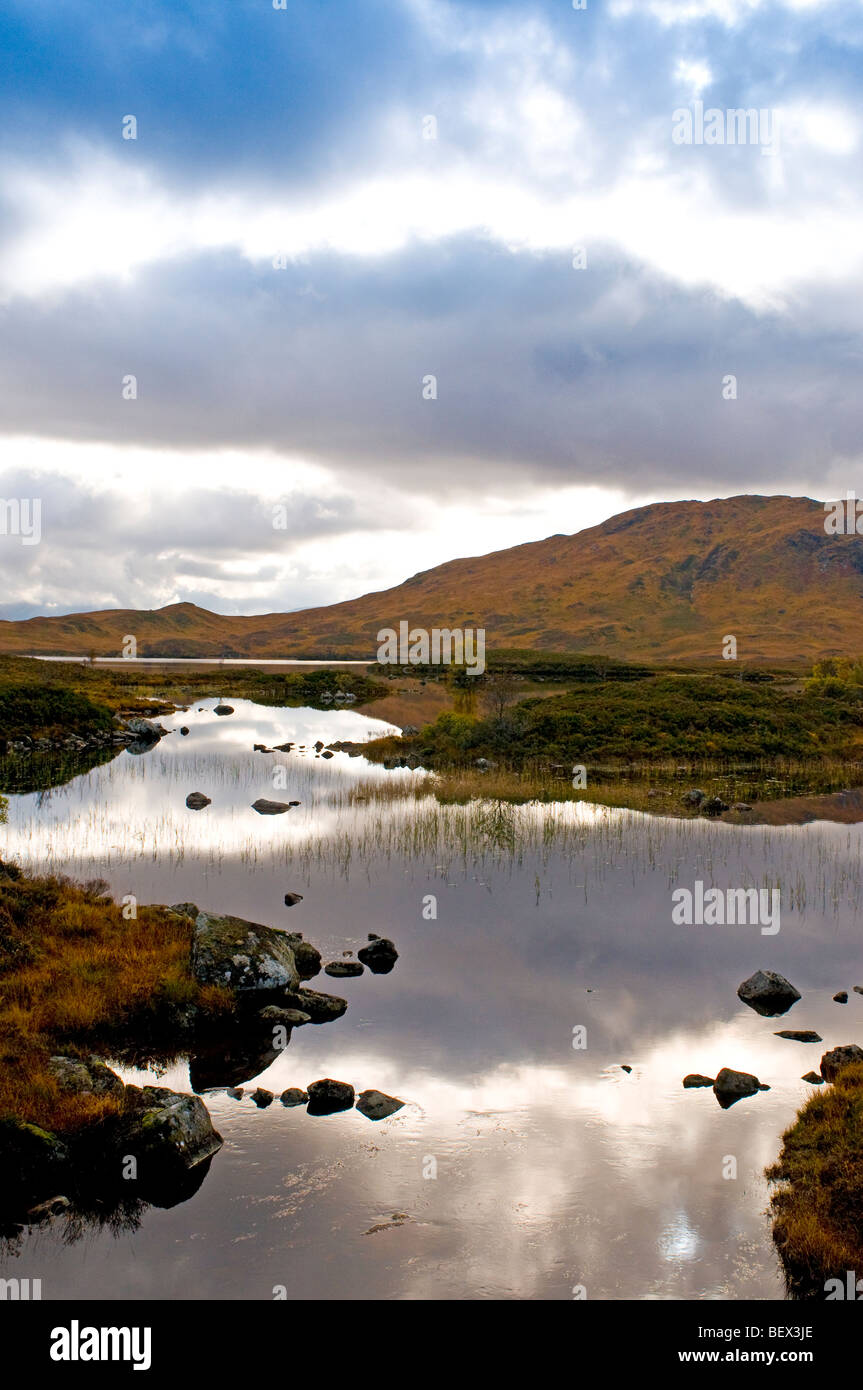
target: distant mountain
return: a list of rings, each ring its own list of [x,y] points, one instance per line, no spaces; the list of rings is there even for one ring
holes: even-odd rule
[[[719,659],[724,635],[735,635],[740,659],[789,660],[863,651],[863,536],[825,534],[823,504],[808,498],[741,496],[727,499],[662,503],[634,509],[572,536],[560,535],[478,557],[453,560],[416,575],[396,587],[334,605],[285,614],[226,618],[185,602],[153,611],[119,610],[0,623],[0,652],[119,655],[125,635],[134,634],[141,656],[350,657],[374,659],[377,631],[405,620],[420,628],[485,627],[488,647],[515,647],[591,653],[653,661]]]

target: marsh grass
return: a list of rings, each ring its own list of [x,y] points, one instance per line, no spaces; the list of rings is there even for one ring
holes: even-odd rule
[[[156,907],[139,907],[137,919],[125,920],[120,906],[108,897],[103,884],[78,885],[62,878],[24,876],[13,866],[0,864],[0,1111],[56,1131],[68,1132],[118,1108],[115,1100],[64,1094],[46,1068],[51,1055],[59,1051],[83,1054],[121,1041],[125,1033],[142,1030],[152,1036],[168,1033],[178,1010],[193,1006],[212,1016],[230,1009],[230,1002],[221,990],[197,986],[190,973],[191,922]]]
[[[840,1277],[844,1287],[846,1270],[863,1271],[863,1063],[844,1067],[833,1085],[812,1096],[783,1137],[783,1147],[777,1162],[766,1170],[766,1177],[780,1186],[771,1199],[775,1242],[784,1267],[787,1286],[792,1296],[806,1298],[825,1297],[825,1281]]]

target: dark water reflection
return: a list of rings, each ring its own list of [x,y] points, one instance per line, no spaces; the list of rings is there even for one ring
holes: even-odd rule
[[[50,795],[11,800],[6,852],[90,877],[103,873],[117,893],[137,892],[143,902],[189,900],[302,932],[331,958],[377,932],[394,938],[401,956],[392,975],[311,983],[349,999],[348,1014],[333,1024],[295,1030],[289,1048],[246,1084],[276,1091],[327,1076],[400,1096],[406,1108],[378,1124],[353,1111],[324,1117],[209,1091],[206,1099],[225,1144],[196,1195],[171,1210],[146,1209],[136,1232],[92,1233],[66,1247],[62,1219],[31,1233],[5,1271],[43,1279],[43,1297],[271,1298],[280,1284],[291,1298],[570,1298],[577,1284],[592,1298],[782,1298],[784,1287],[770,1240],[763,1167],[776,1156],[781,1132],[812,1088],[800,1080],[829,1045],[863,1040],[863,996],[839,1007],[831,994],[863,981],[856,902],[860,871],[858,827],[818,825],[777,832],[566,808],[561,814],[580,834],[563,842],[549,831],[546,811],[517,813],[515,854],[497,839],[441,830],[450,813],[415,803],[342,805],[341,791],[363,777],[412,777],[370,768],[363,759],[316,759],[310,745],[381,728],[354,711],[263,710],[235,700],[230,720],[190,711],[172,722],[192,729],[187,740],[174,734],[145,759],[121,758]],[[723,886],[779,884],[783,894],[782,931],[768,938],[755,927],[681,927],[671,924],[670,889],[697,877]],[[804,995],[783,1021],[761,1018],[737,1001],[736,985],[757,967],[782,971]],[[682,1091],[686,1072],[716,1073],[723,1065],[754,1072],[773,1088],[722,1111],[710,1090]],[[257,796],[273,795],[273,761],[288,768],[286,795],[303,803],[288,815],[267,821],[248,809]],[[805,1045],[776,1038],[776,1027],[816,1028],[825,1044]],[[252,742],[304,742],[306,754],[252,755]],[[214,798],[206,813],[187,812],[182,802],[191,789]],[[437,839],[409,842],[410,826],[432,817]],[[188,1067],[178,1064],[160,1083],[188,1090]],[[573,1029],[587,1027],[587,1050],[573,1049]],[[428,894],[437,898],[437,920],[422,917]],[[305,894],[296,908],[282,904],[287,890]]]

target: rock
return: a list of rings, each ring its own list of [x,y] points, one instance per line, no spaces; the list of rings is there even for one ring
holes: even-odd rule
[[[333,758],[335,756],[333,752],[329,750],[324,750],[320,755],[322,759],[328,760]]]
[[[69,1154],[65,1143],[52,1133],[39,1127],[11,1117],[0,1118],[0,1189],[5,1203],[31,1202],[35,1199],[43,1199],[46,1192],[55,1192],[65,1184]]]
[[[737,802],[739,803],[734,803],[732,808],[735,812],[742,813],[752,812],[752,807],[750,804],[743,802]]]
[[[719,1103],[724,1108],[728,1108],[742,1098],[770,1088],[765,1086],[753,1075],[736,1071],[728,1068],[722,1068],[718,1074],[713,1084],[714,1092]]]
[[[377,938],[368,945],[360,949],[357,954],[360,961],[367,965],[370,971],[375,974],[386,974],[392,970],[398,957],[398,953],[392,941],[385,938]]]
[[[301,805],[301,802],[298,800],[292,800],[287,804],[291,807],[295,807]]]
[[[815,1085],[823,1085],[824,1083],[823,1078],[817,1073],[811,1071],[803,1075],[801,1079]]]
[[[125,1085],[116,1074],[92,1055],[85,1060],[75,1057],[63,1055],[57,1055],[50,1058],[47,1069],[57,1082],[61,1090],[83,1095],[111,1096],[119,1100],[125,1095]]]
[[[681,798],[681,802],[686,806],[695,808],[700,807],[702,802],[706,799],[706,795],[703,790],[696,788],[692,788],[685,792]]]
[[[315,752],[320,752],[324,749],[325,745],[322,740],[317,740],[314,745]]]
[[[705,1087],[713,1087],[715,1079],[701,1074],[688,1074],[683,1080],[683,1087],[687,1089]]]
[[[303,900],[303,895],[296,893],[287,893],[284,897],[285,906],[294,906]]]
[[[185,802],[187,808],[197,811],[202,809],[211,804],[211,799],[200,792],[193,792],[188,795]]]
[[[222,1138],[215,1130],[206,1107],[198,1096],[176,1093],[164,1088],[143,1087],[136,1107],[123,1115],[111,1134],[112,1148],[121,1154],[133,1154],[138,1160],[140,1176],[146,1181],[171,1169],[189,1169],[212,1157],[222,1145]]]
[[[628,1074],[632,1073],[632,1066],[625,1064],[621,1064],[621,1070]]]
[[[214,713],[219,716],[227,716],[234,713],[234,708],[225,704],[220,704],[214,708]]]
[[[330,1078],[326,1078],[312,1083],[308,1087],[308,1113],[314,1115],[325,1115],[339,1112],[352,1108],[354,1104],[355,1094],[353,1086]]]
[[[367,1118],[373,1121],[378,1121],[388,1117],[404,1107],[404,1102],[394,1097],[373,1089],[369,1089],[361,1092],[356,1102],[356,1109]]]
[[[762,1016],[775,1017],[786,1013],[795,1002],[801,998],[799,991],[783,976],[775,972],[758,970],[738,987],[737,993],[739,998]]]
[[[823,1079],[832,1082],[843,1068],[854,1063],[863,1062],[863,1050],[858,1044],[850,1044],[837,1047],[830,1050],[821,1057],[820,1070]]]
[[[294,746],[293,742],[287,742],[282,744],[274,746],[274,751],[278,751],[289,752],[292,748]]]
[[[310,943],[306,942],[299,936],[289,933],[289,938],[300,977],[304,980],[310,979],[320,973],[322,959],[320,951]]]
[[[335,961],[327,964],[324,968],[324,973],[332,977],[355,977],[364,974],[364,967],[361,963],[352,961]]]
[[[182,726],[179,731],[182,736],[188,736],[190,732],[189,728],[186,726]]]
[[[27,1215],[30,1220],[37,1222],[48,1219],[69,1208],[71,1204],[69,1199],[63,1195],[58,1195],[39,1203],[28,1210]]]
[[[260,744],[253,744],[253,751],[257,752],[268,753],[272,751],[267,746]]]
[[[311,1021],[309,1014],[300,1010],[285,1008],[275,1005],[270,1005],[261,1010],[259,1017],[262,1021],[288,1027],[294,1027],[301,1026]]]
[[[785,1039],[792,1040],[804,1043],[814,1043],[823,1041],[821,1037],[818,1033],[811,1030],[802,1030],[798,1031],[790,1030],[783,1030],[775,1033],[774,1035]]]
[[[289,808],[289,804],[266,799],[267,798],[260,798],[252,805],[252,809],[262,815],[279,815],[285,813]]]
[[[842,1004],[847,1004],[848,1000],[848,994],[844,991],[840,991],[833,995],[833,1001]]]
[[[729,809],[729,805],[723,801],[720,797],[716,796],[704,800],[701,804],[700,808],[702,812],[710,816],[716,816],[725,812]]]
[[[294,1087],[285,1089],[281,1094],[280,1099],[282,1104],[287,1107],[295,1107],[307,1103],[309,1098],[308,1093],[299,1088]]]
[[[226,986],[238,992],[265,990],[296,990],[300,979],[291,945],[285,935],[266,926],[228,915],[200,912],[195,921],[191,966],[194,977],[200,983]]]
[[[339,997],[311,990],[301,988],[294,991],[286,992],[283,997],[286,1004],[309,1014],[313,1024],[322,1024],[336,1019],[344,1014],[347,1008],[347,1001]]]
[[[132,718],[127,721],[126,728],[134,737],[134,741],[139,744],[152,744],[161,740],[168,732],[162,725],[150,720],[139,718]]]
[[[853,988],[854,992],[863,995],[863,986],[855,985]]]
[[[168,909],[169,913],[180,916],[189,917],[194,921],[199,914],[199,908],[194,903],[179,903],[173,905]]]
[[[259,1108],[266,1108],[275,1100],[274,1093],[264,1088],[258,1087],[252,1094],[251,1098]]]
[[[228,1087],[226,1090],[226,1094],[232,1098],[238,1100],[242,1100],[244,1093],[244,1087]]]
[[[408,724],[403,727],[402,732],[402,737],[411,737],[419,734],[419,727]]]

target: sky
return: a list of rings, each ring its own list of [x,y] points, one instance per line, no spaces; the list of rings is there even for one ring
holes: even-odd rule
[[[40,500],[40,543],[26,545],[0,505],[0,618],[190,601],[226,614],[293,610],[379,590],[444,561],[587,527],[645,501],[780,492],[831,498],[856,487],[861,435],[863,205],[862,0],[653,0],[437,0],[87,0],[6,0],[0,18],[0,500]],[[739,108],[763,113],[740,139],[727,112]],[[724,140],[697,138],[699,102]]]

